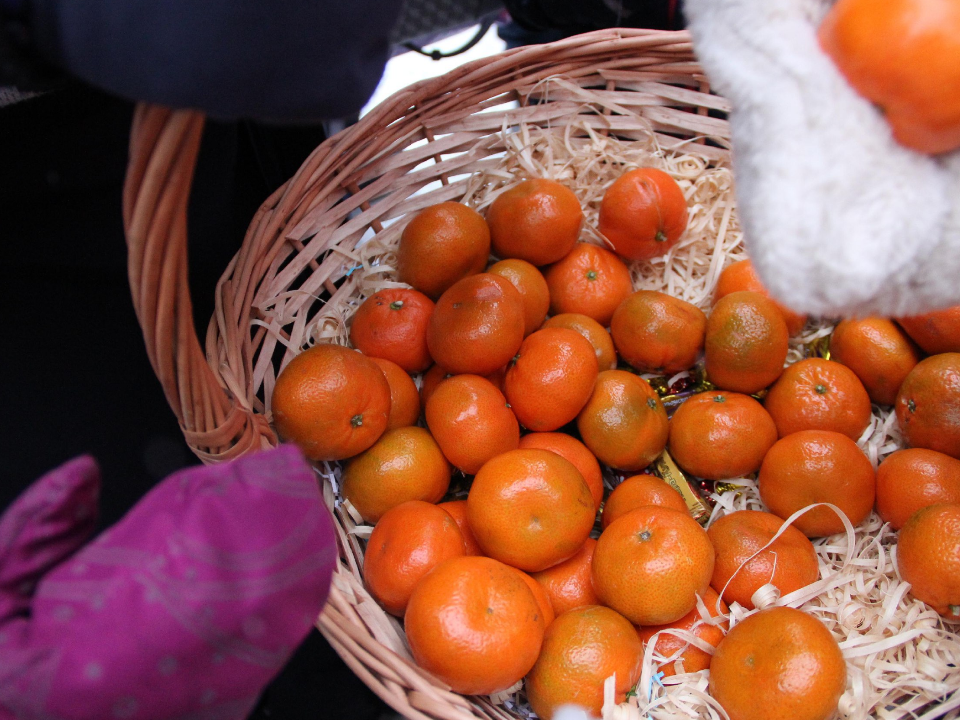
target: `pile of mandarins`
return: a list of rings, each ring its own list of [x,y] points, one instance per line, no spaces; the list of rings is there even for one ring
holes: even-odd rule
[[[362,566],[367,589],[386,611],[401,618],[416,662],[462,694],[494,694],[523,681],[531,708],[545,720],[567,702],[601,713],[604,680],[615,674],[617,702],[637,685],[645,643],[654,642],[665,674],[710,670],[710,692],[733,720],[775,717],[816,720],[831,716],[845,687],[845,662],[835,638],[817,618],[785,606],[752,613],[728,631],[728,603],[753,609],[755,592],[771,584],[784,595],[818,581],[819,565],[811,540],[845,530],[839,514],[821,504],[784,529],[784,519],[814,503],[831,503],[855,526],[874,509],[900,532],[899,569],[915,595],[949,619],[960,620],[960,307],[915,318],[843,320],[832,333],[831,359],[811,356],[784,368],[789,340],[807,320],[769,299],[747,259],[723,269],[710,313],[662,292],[634,291],[629,262],[665,254],[687,226],[687,205],[678,183],[661,170],[646,168],[622,174],[603,197],[597,228],[613,249],[580,241],[584,213],[573,191],[552,180],[531,179],[499,194],[484,217],[465,205],[448,201],[425,209],[407,223],[397,251],[397,279],[411,287],[380,290],[366,299],[351,319],[351,348],[319,344],[293,358],[278,376],[271,401],[276,431],[315,460],[343,460],[342,496],[373,529]],[[699,480],[718,481],[756,474],[766,511],[738,511],[719,518],[706,530],[690,515],[684,496],[648,469],[666,450],[682,471]],[[856,442],[870,424],[872,403],[894,406],[907,449],[895,452],[876,470]],[[690,394],[670,414],[648,378],[673,376],[702,364],[710,389]],[[467,499],[447,499],[454,468],[467,478]],[[606,493],[602,474],[623,480]]]

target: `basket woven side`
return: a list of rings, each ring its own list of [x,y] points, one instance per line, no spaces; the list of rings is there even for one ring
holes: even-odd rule
[[[236,401],[237,396],[225,393],[200,347],[193,321],[187,271],[187,234],[186,211],[204,120],[200,114],[141,105],[137,109],[132,126],[130,160],[124,189],[123,212],[128,248],[128,269],[135,311],[142,329],[149,358],[188,443],[205,462],[233,457],[276,443],[276,438],[265,417],[255,415]]]
[[[151,107],[138,108],[131,137],[131,159],[125,191],[124,216],[130,254],[130,278],[135,305],[153,366],[192,449],[204,462],[216,462],[277,443],[263,398],[268,398],[278,369],[300,348],[308,332],[308,307],[319,295],[347,294],[342,284],[355,248],[367,229],[379,234],[389,221],[434,202],[457,197],[465,185],[449,179],[475,166],[493,148],[497,131],[521,122],[561,124],[576,116],[580,102],[574,85],[554,88],[531,105],[541,84],[558,75],[574,82],[599,78],[608,89],[602,116],[590,111],[597,129],[629,134],[640,115],[650,122],[665,148],[677,143],[676,135],[724,137],[724,121],[707,116],[709,110],[726,111],[725,101],[708,94],[685,33],[617,30],[587,34],[548,45],[524,47],[463,66],[450,74],[405,88],[349,129],[321,144],[290,181],[265,202],[252,221],[243,245],[216,289],[216,312],[208,330],[204,356],[190,318],[190,300],[186,283],[186,204],[203,121],[198,114]],[[431,197],[413,195],[437,179],[445,189]],[[727,151],[712,147],[705,154],[719,158]],[[517,101],[522,107],[492,112]],[[279,345],[283,359],[274,363]],[[305,272],[311,276],[294,288]],[[665,81],[688,86],[671,88]]]
[[[495,163],[495,156],[504,150],[500,131],[523,124],[560,126],[586,122],[601,131],[624,135],[648,133],[651,125],[663,147],[670,148],[700,136],[728,138],[725,121],[708,116],[710,110],[726,111],[726,101],[708,94],[685,33],[599,32],[547,46],[520,48],[492,60],[465,65],[449,75],[404,89],[360,122],[320,146],[297,173],[269,213],[257,219],[231,275],[218,289],[216,337],[208,337],[208,352],[215,350],[222,374],[235,378],[234,387],[245,389],[249,406],[265,413],[277,371],[305,345],[325,335],[315,324],[319,296],[332,305],[356,292],[357,277],[348,273],[364,260],[361,242],[374,235],[382,246],[397,240],[406,216],[432,203],[463,197],[469,173]],[[702,145],[704,156],[725,160],[729,152],[723,147]],[[234,338],[242,338],[243,356],[236,354]],[[662,81],[680,82],[687,87],[667,85]],[[564,85],[551,79],[563,73]]]
[[[510,134],[532,127],[550,127],[566,133],[568,143],[584,142],[584,133],[655,139],[664,150],[692,147],[707,161],[728,161],[727,102],[713,95],[694,60],[686,33],[610,29],[546,45],[520,48],[460,67],[446,76],[425,81],[397,93],[355,125],[322,143],[289,182],[265,201],[251,223],[242,246],[217,285],[214,311],[202,350],[193,327],[186,281],[186,202],[203,120],[199,115],[140,107],[135,120],[124,210],[130,253],[131,286],[150,358],[193,451],[206,463],[227,459],[278,442],[269,425],[269,401],[277,373],[304,346],[319,341],[346,342],[348,319],[372,280],[390,278],[389,254],[410,214],[433,203],[465,197],[472,173],[497,166]],[[518,718],[485,698],[463,698],[413,665],[400,625],[373,601],[362,585],[362,545],[343,506],[335,511],[341,556],[329,602],[317,625],[356,674],[391,706],[410,718]]]

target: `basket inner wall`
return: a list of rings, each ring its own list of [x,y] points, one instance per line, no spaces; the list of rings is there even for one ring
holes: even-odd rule
[[[602,34],[600,41],[563,43],[557,48],[527,48],[488,62],[472,64],[403,92],[318,149],[290,182],[267,201],[252,225],[242,249],[217,287],[217,311],[205,344],[208,360],[221,382],[245,408],[270,419],[269,400],[277,374],[298,351],[317,342],[348,344],[350,316],[368,294],[396,283],[392,257],[405,223],[418,210],[444,200],[463,200],[481,210],[491,199],[490,187],[512,180],[503,169],[503,158],[512,153],[517,173],[533,175],[544,156],[524,156],[523,146],[548,132],[569,148],[600,147],[605,143],[652,147],[662,155],[698,157],[700,167],[729,173],[730,139],[726,118],[730,104],[713,93],[692,57],[686,35],[641,33]],[[462,698],[412,665],[400,623],[381,610],[362,587],[363,538],[369,531],[336,496],[339,467],[323,463],[324,489],[337,521],[342,560],[327,608],[317,623],[329,641],[364,682],[401,713],[412,718],[525,718],[523,707],[502,698]],[[891,449],[889,416],[877,415],[872,431],[878,439],[863,441],[874,464]],[[739,232],[732,200],[710,220],[718,241]],[[726,510],[761,507],[748,492],[736,507],[728,497]],[[648,268],[634,267],[635,286],[641,286]],[[586,203],[586,225],[595,224],[596,208]],[[684,290],[684,274],[672,279],[674,289]],[[830,333],[824,325],[803,341]],[[720,265],[714,261],[704,272],[717,274]],[[581,240],[603,242],[588,232]],[[889,567],[889,558],[880,558],[877,567]],[[689,299],[705,303],[704,293]]]

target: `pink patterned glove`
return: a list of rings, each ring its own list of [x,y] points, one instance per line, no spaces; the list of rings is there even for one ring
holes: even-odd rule
[[[95,524],[99,471],[91,457],[77,458],[36,481],[0,518],[0,718],[86,719],[133,718],[239,719],[248,716],[261,692],[308,634],[326,599],[338,551],[331,518],[323,503],[316,476],[295,447],[283,447],[218,466],[191,468],[168,477],[147,495],[118,523],[84,546]]]

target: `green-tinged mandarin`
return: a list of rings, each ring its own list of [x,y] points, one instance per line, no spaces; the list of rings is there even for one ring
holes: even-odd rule
[[[410,426],[387,431],[373,446],[347,463],[343,471],[341,490],[344,498],[350,501],[366,522],[374,524],[391,508],[409,500],[421,500],[432,503],[438,503],[447,491],[451,475],[451,467],[434,439],[425,428]]]
[[[541,720],[550,720],[561,705],[577,705],[599,718],[604,700],[604,683],[609,676],[616,675],[615,702],[623,702],[626,694],[636,684],[640,674],[643,647],[635,629],[627,619],[610,608],[594,605],[570,610],[557,617],[547,629],[541,652],[525,683],[530,704]]]
[[[707,378],[720,388],[748,394],[759,392],[775,381],[782,373],[788,347],[789,335],[782,315],[774,302],[758,292],[738,291],[725,296],[716,303],[707,321],[704,350]]]
[[[622,370],[607,370],[599,373],[592,395],[577,417],[577,426],[583,441],[601,462],[612,467],[628,471],[640,470],[648,466],[660,455],[667,443],[669,428],[667,415],[662,403],[650,384],[638,376]]]

